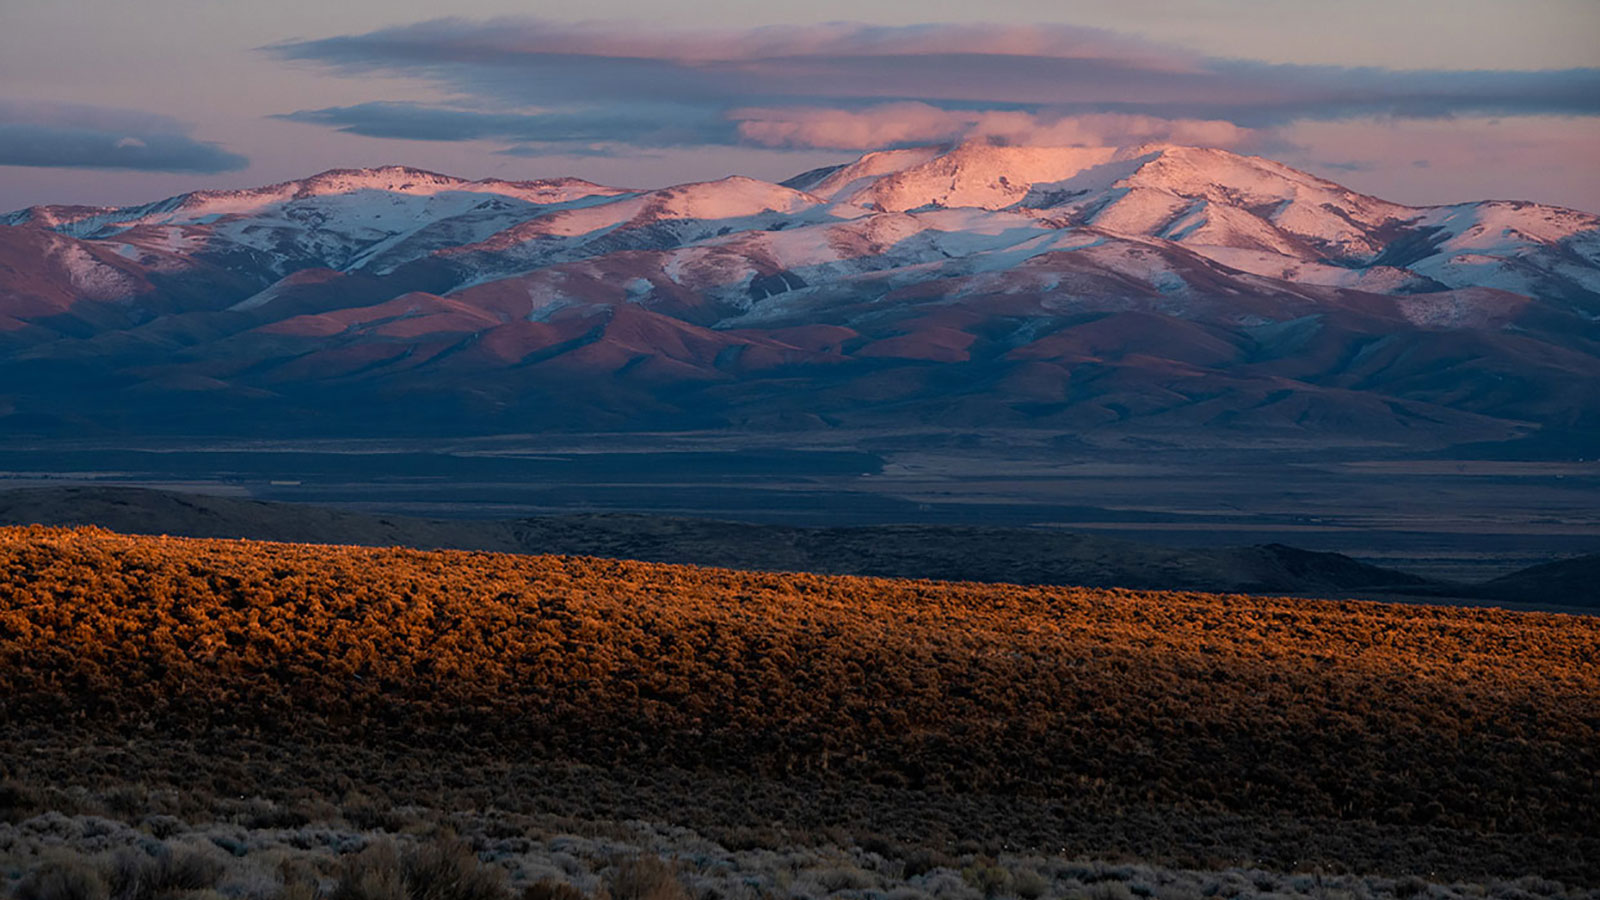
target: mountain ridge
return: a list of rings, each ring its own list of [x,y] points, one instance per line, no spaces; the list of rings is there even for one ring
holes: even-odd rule
[[[339,420],[388,396],[434,406],[453,430],[750,427],[771,419],[885,425],[984,420],[1061,430],[1188,430],[1224,441],[1246,439],[1249,429],[1432,445],[1499,439],[1541,429],[1590,430],[1600,419],[1600,216],[1502,200],[1426,208],[1392,204],[1266,159],[1200,147],[1046,148],[969,144],[878,152],[777,184],[739,176],[650,190],[613,188],[573,179],[469,181],[406,167],[341,170],[243,192],[196,192],[133,208],[35,207],[0,218],[0,345],[11,357],[0,369],[15,385],[60,379],[80,386],[67,403],[58,391],[11,390],[0,405],[34,427],[70,433],[91,426],[110,393],[128,410],[118,428],[165,421],[193,429],[225,401],[259,405],[275,429]],[[378,433],[389,427],[374,413],[358,426]]]

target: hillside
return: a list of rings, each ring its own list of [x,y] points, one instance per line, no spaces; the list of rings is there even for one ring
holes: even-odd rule
[[[1246,446],[1265,439],[1434,447],[1535,434],[1558,454],[1585,446],[1600,422],[1600,219],[1560,207],[1497,201],[1414,208],[1370,197],[1263,158],[1193,147],[1003,147],[974,143],[878,153],[776,184],[739,177],[641,191],[568,180],[474,182],[404,167],[334,171],[265,188],[191,193],[132,208],[34,207],[0,217],[1,422],[15,432],[60,435],[106,434],[393,435],[547,431],[1001,427],[1123,435],[1178,435],[1197,446]]]
[[[1600,552],[1550,562],[1526,568],[1500,577],[1475,587],[1475,595],[1498,599],[1516,599],[1534,597],[1588,597],[1600,604]]]
[[[1422,872],[1443,879],[1510,873],[1600,885],[1597,788],[1600,625],[1592,618],[1436,607],[752,573],[602,560],[118,536],[98,529],[0,529],[0,752],[12,799],[121,792],[120,809],[217,809],[221,798],[260,797],[261,809],[312,809],[325,798],[395,810],[429,807],[551,813],[576,821],[644,820],[699,828],[731,842],[742,827],[909,848],[1003,839],[1005,847],[1135,855],[1146,860],[1252,861],[1276,870]]]

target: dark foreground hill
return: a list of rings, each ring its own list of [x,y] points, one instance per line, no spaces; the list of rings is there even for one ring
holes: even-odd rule
[[[1366,564],[1339,554],[1308,551],[1282,545],[1185,549],[1047,529],[921,525],[809,528],[658,516],[610,514],[566,515],[498,521],[446,520],[370,514],[313,506],[119,487],[66,487],[0,491],[0,524],[96,525],[127,533],[529,553],[567,554],[748,569],[1007,583],[1304,594],[1339,592],[1374,595],[1411,590],[1443,594],[1451,588],[1407,573]]]
[[[372,514],[327,507],[123,487],[64,487],[0,490],[0,525],[95,525],[126,533],[522,553],[581,555],[745,569],[1023,584],[1344,596],[1371,599],[1427,598],[1443,601],[1479,600],[1567,612],[1600,608],[1600,578],[1589,576],[1595,556],[1538,566],[1479,585],[1443,583],[1339,555],[1276,544],[1236,547],[1177,548],[1052,529],[930,525],[893,525],[811,528],[649,515],[607,514],[558,515],[510,520],[433,519]]]
[[[397,832],[418,808],[565,816],[570,823],[636,820],[689,826],[725,842],[857,841],[909,859],[914,847],[1113,854],[1199,866],[1244,861],[1276,870],[1420,873],[1432,880],[1530,874],[1600,885],[1600,720],[1600,619],[1482,609],[752,573],[591,559],[155,538],[37,527],[0,529],[0,766],[6,817],[97,796],[128,822],[153,813],[193,817],[255,796],[255,820],[296,828],[351,808]]]

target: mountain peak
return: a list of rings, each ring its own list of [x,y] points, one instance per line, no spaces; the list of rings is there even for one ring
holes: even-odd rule
[[[1057,147],[1005,146],[971,140],[954,146],[916,148],[868,155],[827,177],[812,190],[820,197],[870,210],[898,212],[927,207],[968,207],[999,209],[1021,203],[1035,183],[1063,181],[1091,167],[1113,160],[1118,150],[1108,147]]]
[[[1154,143],[1128,147],[1090,146],[1011,145],[971,139],[960,143],[871,152],[851,163],[805,173],[784,183],[828,200],[873,210],[898,212],[928,207],[972,207],[990,209],[1037,205],[1023,202],[1031,195],[1070,195],[1119,186],[1163,189],[1186,196],[1197,196],[1209,188],[1282,201],[1299,190],[1361,197],[1332,183],[1265,158],[1246,156],[1222,149]]]
[[[1070,194],[1113,187],[1159,189],[1189,198],[1210,194],[1245,202],[1278,202],[1312,194],[1343,200],[1379,211],[1380,219],[1406,209],[1347,189],[1335,183],[1263,157],[1245,155],[1218,148],[1155,143],[1123,147],[1092,146],[1011,145],[971,139],[965,142],[867,153],[850,163],[809,171],[783,183],[822,198],[882,211],[904,211],[918,208],[967,206],[992,209],[1035,204],[1022,202],[1035,187],[1037,194]]]
[[[1231,190],[1238,196],[1253,196],[1265,199],[1283,200],[1307,192],[1359,199],[1369,204],[1380,204],[1396,210],[1404,208],[1350,190],[1338,184],[1265,157],[1245,155],[1218,148],[1183,146],[1165,146],[1128,154],[1129,158],[1146,158],[1129,184],[1146,187],[1161,187],[1176,192],[1197,195],[1216,188]]]
[[[325,171],[291,184],[300,184],[299,194],[312,196],[328,193],[345,193],[357,190],[379,190],[393,192],[435,191],[440,188],[457,186],[467,182],[462,179],[412,167],[392,164],[369,168],[338,168]]]
[[[647,198],[646,208],[650,213],[673,218],[717,219],[746,216],[765,211],[792,213],[817,204],[817,198],[805,192],[786,186],[741,175],[734,175],[711,181],[690,183],[663,188],[640,195]]]

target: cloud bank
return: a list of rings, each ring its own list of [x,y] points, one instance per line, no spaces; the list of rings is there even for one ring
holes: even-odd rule
[[[172,119],[129,110],[59,104],[15,103],[0,101],[0,165],[206,174],[237,171],[248,167],[248,159],[210,142],[198,141],[189,136],[189,128]]]
[[[852,150],[901,145],[938,143],[981,137],[1006,143],[1063,146],[1122,146],[1161,141],[1229,148],[1262,144],[1264,138],[1259,133],[1224,120],[1173,119],[1125,113],[1053,115],[1021,111],[949,110],[921,102],[899,102],[853,110],[818,107],[747,108],[730,111],[742,139],[761,146]]]
[[[646,31],[622,26],[568,25],[527,19],[439,20],[365,33],[274,45],[266,52],[347,75],[396,74],[425,78],[461,99],[458,106],[375,103],[291,112],[285,117],[371,136],[435,140],[500,140],[518,148],[629,146],[644,148],[727,145],[855,150],[976,136],[1046,143],[1123,143],[1161,140],[1234,146],[1270,143],[1274,131],[1298,122],[1380,117],[1425,118],[1508,115],[1600,116],[1600,68],[1535,71],[1420,71],[1288,65],[1210,58],[1179,48],[1095,29],[1058,26],[791,24],[746,30]]]
[[[493,140],[521,143],[568,143],[576,145],[618,141],[653,147],[689,146],[733,143],[738,136],[737,125],[716,111],[687,105],[657,104],[609,104],[602,108],[539,112],[511,112],[431,106],[416,103],[387,101],[293,112],[276,118],[331,127],[343,132],[375,137],[433,141]]]

